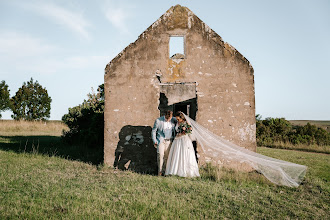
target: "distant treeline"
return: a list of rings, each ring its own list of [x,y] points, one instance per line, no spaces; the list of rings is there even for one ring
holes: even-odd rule
[[[277,142],[289,143],[296,145],[300,144],[311,145],[318,145],[323,146],[330,145],[330,133],[324,129],[308,123],[304,126],[300,125],[293,125],[288,121],[283,118],[267,118],[261,121],[261,116],[257,114],[256,119],[256,128],[257,146],[268,146],[272,145]]]

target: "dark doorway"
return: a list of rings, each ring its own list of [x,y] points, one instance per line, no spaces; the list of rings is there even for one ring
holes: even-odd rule
[[[169,110],[173,111],[174,109],[173,110],[173,105],[168,105],[168,99],[164,93],[160,93],[159,104],[158,108],[160,112],[160,116],[162,116],[166,114],[164,113],[168,110]]]
[[[175,104],[174,106],[175,110],[174,110],[175,112],[180,111],[187,115],[189,115],[189,113],[190,105],[186,104],[188,105],[182,104]]]
[[[197,98],[193,98],[179,103],[175,103],[173,106],[173,112],[181,111],[182,112],[194,120],[196,120],[196,114],[198,109],[197,106]]]
[[[194,120],[196,120],[196,115],[198,110],[195,83],[191,83],[167,84],[164,83],[160,95],[158,108],[160,112],[160,116],[163,116],[168,109],[174,112],[174,115],[178,111],[180,111],[187,115]],[[195,155],[198,163],[197,150],[197,145],[196,141],[193,141],[193,145],[195,150]],[[190,97],[187,100],[186,97]],[[194,96],[196,98],[190,98]]]
[[[196,82],[187,82],[173,83],[167,82],[169,83],[160,83],[160,92],[159,105],[160,115],[162,116],[166,110],[170,110],[174,112],[178,111],[182,111],[190,117],[194,119],[196,118],[197,104],[196,97]]]
[[[195,98],[181,102],[173,104],[174,105],[168,105],[168,100],[165,94],[164,93],[160,93],[160,102],[159,106],[160,116],[163,116],[167,110],[170,110],[174,112],[174,115],[177,111],[181,111],[182,112],[194,120],[196,120],[196,114],[198,109],[197,106],[197,98]]]

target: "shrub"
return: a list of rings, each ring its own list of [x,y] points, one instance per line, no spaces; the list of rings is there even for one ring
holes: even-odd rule
[[[330,145],[330,133],[323,129],[309,123],[304,126],[294,126],[288,121],[283,118],[266,118],[265,120],[261,120],[260,115],[256,115],[256,123],[257,131],[256,129],[257,143],[260,146],[268,146],[272,145],[276,142],[289,143],[296,145],[300,144],[313,145],[322,145],[320,146]]]
[[[69,108],[69,112],[62,117],[62,121],[68,126],[70,130],[63,133],[62,137],[67,143],[82,144],[91,147],[99,148],[103,146],[104,140],[104,86],[103,84],[99,86],[96,95],[92,90],[92,93],[88,94],[88,99],[83,101],[83,103],[75,107]]]

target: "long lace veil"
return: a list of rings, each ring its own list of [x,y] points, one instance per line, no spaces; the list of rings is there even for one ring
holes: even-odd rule
[[[193,131],[191,135],[193,139],[197,140],[201,147],[206,158],[213,160],[216,158],[216,162],[221,158],[232,163],[244,164],[248,164],[254,169],[261,173],[269,180],[274,183],[279,185],[283,185],[291,187],[298,187],[302,181],[306,173],[307,168],[306,166],[293,163],[265,156],[246,149],[238,146],[214,134],[208,130],[186,115],[184,114],[187,121],[192,127]]]

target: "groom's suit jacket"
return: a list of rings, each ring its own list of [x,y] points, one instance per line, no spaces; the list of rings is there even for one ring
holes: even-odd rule
[[[162,142],[165,138],[165,134],[164,123],[166,121],[165,116],[163,116],[161,117],[156,119],[154,125],[152,129],[152,137],[153,143],[155,143],[157,142],[158,144]],[[172,125],[172,139],[174,139],[176,133],[175,128],[177,122],[176,118],[172,117],[172,118],[170,121]]]

